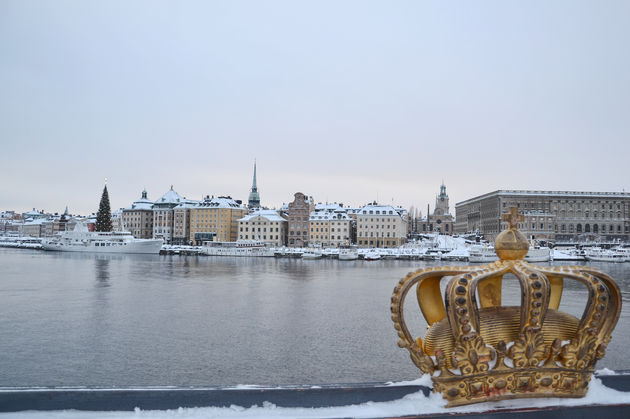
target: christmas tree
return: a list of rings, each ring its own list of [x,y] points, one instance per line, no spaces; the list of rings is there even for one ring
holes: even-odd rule
[[[108,232],[112,231],[111,213],[108,193],[106,184],[105,186],[102,195],[100,203],[95,227],[95,231],[100,232]]]

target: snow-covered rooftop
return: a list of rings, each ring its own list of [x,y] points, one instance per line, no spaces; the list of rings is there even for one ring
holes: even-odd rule
[[[364,215],[397,215],[401,216],[407,212],[404,208],[398,207],[394,208],[394,207],[390,205],[368,204],[361,209],[358,213]]]
[[[190,199],[186,199],[184,198],[183,202],[182,202],[175,207],[173,208],[175,209],[188,208],[192,208],[198,205],[201,201],[194,200]]]
[[[243,208],[242,206],[230,197],[214,197],[209,199],[207,198],[199,202],[194,205],[195,208],[205,208],[203,207],[212,208],[229,208],[234,209]]]
[[[269,221],[288,221],[280,215],[276,210],[257,210],[238,220],[239,221],[248,221],[254,218],[261,217],[266,219]]]
[[[181,196],[174,191],[172,186],[171,185],[171,189],[168,190],[161,198],[156,201],[155,200],[155,204],[177,204],[183,200]]]
[[[312,211],[309,217],[310,221],[343,220],[352,220],[344,210],[341,209],[336,211],[330,210],[322,211],[324,210],[316,211]]]

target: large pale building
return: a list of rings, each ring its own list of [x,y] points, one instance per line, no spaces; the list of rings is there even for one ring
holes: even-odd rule
[[[306,247],[309,243],[309,221],[310,213],[315,209],[313,198],[306,195],[300,192],[294,193],[294,200],[288,204],[288,213],[287,211],[289,225],[288,230],[288,247]]]
[[[339,204],[317,204],[314,211],[310,213],[309,221],[310,231],[310,244],[323,247],[336,247],[344,245],[349,245],[351,242],[351,230],[352,220],[345,209]]]
[[[387,205],[380,205],[375,202],[365,206],[356,214],[357,220],[357,244],[361,247],[398,247],[406,242],[408,223],[406,210],[400,207],[394,207]]]
[[[516,206],[525,217],[524,221],[519,224],[519,228],[528,238],[561,241],[602,240],[630,240],[630,193],[553,191],[498,190],[456,204],[456,213],[455,232],[462,233],[478,231],[489,240],[493,240],[499,232],[507,228],[507,224],[501,220],[501,215],[507,212],[509,207]]]
[[[143,190],[139,199],[135,201],[128,207],[123,209],[121,218],[122,222],[122,229],[130,232],[134,237],[142,239],[148,239],[153,237],[153,229],[154,217],[153,208],[154,202],[148,199],[146,190]]]
[[[239,240],[251,240],[260,241],[272,246],[286,246],[287,240],[287,229],[288,223],[286,219],[275,210],[257,210],[238,220],[239,226]]]
[[[174,208],[182,202],[183,198],[173,190],[172,184],[170,190],[165,193],[161,198],[154,202],[152,210],[153,212],[153,238],[159,238],[163,239],[165,243],[170,244],[172,241],[172,236],[174,224]]]
[[[207,196],[204,200],[194,205],[190,210],[190,222],[189,241],[196,245],[200,245],[205,241],[237,241],[238,237],[238,221],[246,215],[248,211],[241,205],[241,201],[235,201],[229,196],[216,198]]]

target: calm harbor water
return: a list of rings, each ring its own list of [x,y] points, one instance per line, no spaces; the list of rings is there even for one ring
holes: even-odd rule
[[[390,295],[397,281],[409,272],[435,263],[412,261],[357,261],[165,256],[151,255],[97,255],[47,252],[16,249],[0,249],[0,386],[218,386],[242,384],[307,384],[395,381],[417,378],[420,374],[403,349],[399,349],[389,310]],[[615,277],[623,293],[624,308],[605,359],[598,364],[598,368],[630,369],[625,352],[630,345],[630,263],[620,264],[592,264]],[[586,299],[585,288],[578,284],[566,285],[561,308],[580,316]],[[425,326],[415,302],[410,299],[407,305],[416,335],[423,336]],[[517,303],[519,292],[506,281],[505,304]]]

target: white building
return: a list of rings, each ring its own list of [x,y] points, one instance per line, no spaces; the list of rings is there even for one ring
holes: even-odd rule
[[[239,240],[252,240],[261,241],[268,245],[277,246],[285,246],[287,242],[288,220],[283,217],[276,210],[258,210],[238,220]]]
[[[339,204],[317,204],[314,211],[311,212],[309,217],[310,239],[310,244],[325,247],[337,247],[343,245],[349,245],[351,242],[351,226],[352,220],[345,209]]]
[[[361,247],[398,247],[406,242],[408,224],[407,217],[407,211],[401,207],[393,207],[389,205],[380,205],[374,202],[365,206],[356,214],[357,220],[357,244]]]
[[[152,210],[153,210],[153,238],[162,238],[166,244],[170,244],[172,240],[172,236],[174,223],[174,208],[183,201],[183,198],[174,191],[171,184],[171,189],[164,194],[161,198],[154,202]]]

